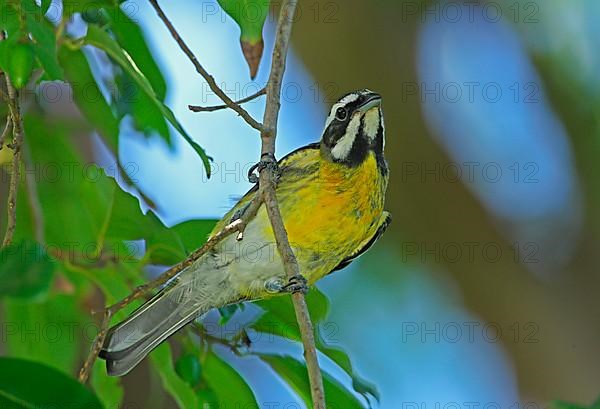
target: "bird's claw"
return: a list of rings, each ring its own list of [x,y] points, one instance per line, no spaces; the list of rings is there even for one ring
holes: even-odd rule
[[[289,279],[287,284],[283,286],[281,292],[289,293],[293,294],[294,293],[298,293],[307,294],[309,290],[308,283],[307,279],[301,275],[295,275]]]
[[[279,180],[280,176],[280,172],[278,164],[273,154],[269,153],[261,155],[261,160],[250,168],[248,172],[248,178],[249,182],[255,184],[259,182],[259,176],[261,171],[268,169],[273,173],[273,179],[275,183]]]
[[[269,293],[274,294],[287,294],[300,293],[307,294],[309,290],[308,283],[305,277],[301,275],[292,276],[285,285],[283,279],[279,277],[268,280],[265,283],[265,288]]]

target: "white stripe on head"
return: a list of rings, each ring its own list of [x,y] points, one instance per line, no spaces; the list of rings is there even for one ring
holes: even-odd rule
[[[346,159],[350,152],[360,129],[361,117],[360,115],[355,115],[351,120],[346,128],[346,132],[343,137],[339,139],[331,151],[332,157],[335,159],[341,160]]]
[[[379,109],[380,121],[381,126],[383,135],[382,146],[382,150],[385,150],[385,139],[386,141],[385,134],[385,124],[383,118],[383,113],[381,109]]]
[[[376,139],[380,124],[380,114],[378,108],[371,108],[364,116],[364,122],[365,126],[364,129],[365,133],[371,142]]]
[[[331,107],[330,113],[326,121],[325,126],[325,130],[335,118],[337,109],[345,106],[355,101],[359,98],[360,94],[356,93],[351,93],[346,96]]]

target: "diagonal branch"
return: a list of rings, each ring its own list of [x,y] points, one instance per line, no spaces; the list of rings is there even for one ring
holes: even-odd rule
[[[230,108],[237,112],[250,126],[259,131],[262,131],[262,125],[257,121],[243,108],[229,97],[217,84],[213,76],[209,74],[206,70],[200,63],[197,58],[181,37],[161,8],[157,0],[149,0],[157,13],[168,29],[174,39],[182,50],[187,56],[194,66],[196,70],[206,81],[213,92]]]
[[[267,99],[263,123],[264,129],[261,133],[262,146],[261,151],[261,159],[274,161],[275,148],[282,82],[285,70],[287,53],[293,20],[298,0],[284,0],[281,7],[272,59],[272,65],[267,88]],[[279,253],[283,263],[286,275],[290,278],[300,275],[299,265],[291,247],[281,215],[274,187],[274,177],[273,167],[267,167],[260,172],[260,190],[274,233]],[[318,361],[313,327],[303,293],[294,293],[292,298],[304,348],[304,353],[311,389],[311,393],[314,409],[325,409],[325,398],[322,377]]]
[[[188,107],[191,111],[196,112],[210,112],[231,108],[227,105],[221,105],[205,107],[201,106],[189,105]],[[235,102],[238,105],[240,105],[251,101],[261,96],[266,94],[266,88],[262,88],[262,89],[255,93],[245,98],[239,100]]]
[[[16,227],[17,198],[20,175],[21,154],[21,150],[23,142],[23,121],[20,108],[19,96],[17,91],[12,84],[7,73],[5,73],[6,84],[8,93],[9,121],[12,122],[13,138],[13,142],[7,145],[13,149],[12,169],[7,202],[8,216],[8,221],[6,230],[2,245],[8,247],[12,242]]]

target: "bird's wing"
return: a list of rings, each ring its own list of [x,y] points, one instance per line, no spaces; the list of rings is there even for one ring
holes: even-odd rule
[[[355,251],[354,251],[337,265],[329,274],[333,273],[335,271],[342,269],[352,263],[356,259],[367,251],[382,235],[390,224],[392,220],[391,213],[384,211],[380,219],[379,225],[374,235],[369,238],[365,239]]]
[[[291,152],[278,161],[279,170],[282,172],[282,178],[289,178],[302,177],[302,172],[307,170],[310,164],[318,165],[312,154],[319,151],[320,147],[320,142],[306,145]],[[222,230],[226,225],[230,223],[234,215],[239,212],[243,212],[244,207],[248,205],[258,190],[258,184],[255,184],[235,205],[217,224],[213,229],[211,236]]]

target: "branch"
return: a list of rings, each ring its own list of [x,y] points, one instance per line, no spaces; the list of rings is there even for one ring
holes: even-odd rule
[[[0,150],[3,148],[5,140],[8,135],[12,130],[12,119],[10,114],[7,115],[7,116],[5,128],[0,136]]]
[[[9,246],[12,242],[16,226],[17,197],[20,174],[21,149],[23,141],[23,126],[18,93],[13,86],[8,75],[9,74],[5,74],[8,95],[9,115],[13,130],[13,143],[6,146],[12,147],[13,152],[12,169],[7,202],[8,218],[7,228],[5,234],[3,242],[3,246]]]
[[[189,109],[194,112],[210,112],[231,108],[227,105],[221,105],[205,107],[202,106],[188,105]],[[236,105],[240,105],[251,101],[261,96],[266,94],[266,88],[263,88],[256,93],[235,102]]]
[[[275,176],[272,165],[260,171],[259,191],[240,217],[213,236],[200,248],[183,261],[169,269],[155,280],[136,288],[131,294],[120,301],[104,309],[104,316],[101,327],[90,352],[79,374],[79,382],[86,383],[89,373],[103,345],[112,315],[151,290],[164,284],[198,259],[226,237],[237,231],[239,240],[243,239],[243,232],[246,225],[256,214],[260,206],[264,202],[269,217],[286,274],[290,278],[300,274],[298,263],[291,247],[281,216],[274,187]],[[177,43],[207,82],[212,90],[224,101],[227,107],[234,110],[245,119],[248,124],[261,132],[261,158],[274,162],[276,132],[280,106],[281,89],[293,19],[298,0],[284,0],[280,12],[269,80],[266,90],[267,100],[263,125],[254,120],[239,104],[247,101],[234,102],[219,88],[214,79],[203,67],[179,35],[158,4],[156,0],[149,0]],[[313,328],[303,293],[295,293],[292,297],[298,323],[300,328],[311,389],[313,407],[317,409],[325,409],[324,389],[316,351]],[[207,110],[217,110],[213,107]]]
[[[134,301],[141,298],[149,292],[166,283],[180,272],[192,264],[228,236],[235,232],[241,233],[245,227],[249,219],[254,217],[259,206],[251,203],[247,211],[242,217],[230,223],[217,233],[209,238],[207,242],[184,260],[170,268],[154,280],[147,283],[134,289],[134,291],[126,297],[103,310],[103,320],[101,326],[86,360],[79,373],[78,379],[82,383],[87,382],[91,368],[96,360],[104,342],[108,329],[111,317]]]
[[[262,146],[261,151],[261,158],[268,158],[274,162],[275,145],[280,104],[280,99],[283,75],[285,71],[287,52],[297,0],[284,0],[281,7],[272,59],[272,65],[267,88],[267,99],[263,123],[264,129],[261,133]],[[294,293],[292,297],[297,320],[300,328],[305,358],[311,389],[311,393],[314,409],[325,409],[325,398],[322,377],[318,361],[313,327],[303,293]],[[267,167],[260,172],[260,190],[274,233],[279,253],[283,263],[286,274],[289,278],[300,275],[300,271],[297,260],[291,248],[285,227],[283,223],[274,187],[274,180],[273,167]]]
[[[257,121],[242,107],[231,99],[227,95],[217,84],[213,76],[209,74],[206,70],[200,63],[194,54],[181,37],[161,8],[156,0],[149,0],[151,4],[171,34],[173,38],[195,67],[197,72],[204,78],[213,92],[230,108],[237,112],[250,126],[259,131],[262,131],[262,125]]]

